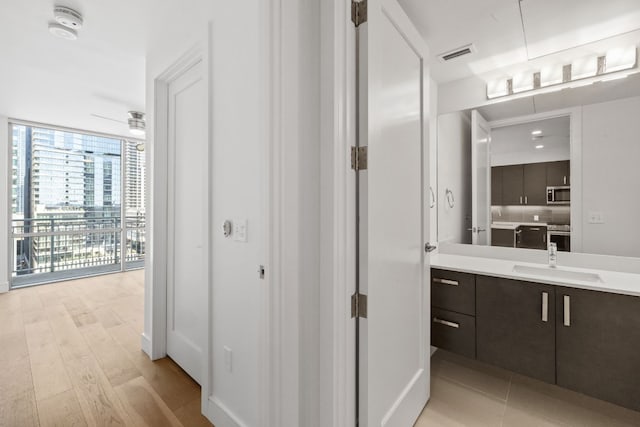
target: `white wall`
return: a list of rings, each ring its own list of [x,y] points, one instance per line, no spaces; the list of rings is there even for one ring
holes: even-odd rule
[[[433,79],[429,79],[430,86],[429,95],[430,93],[429,119],[429,148],[428,152],[429,170],[429,181],[435,200],[435,206],[430,208],[429,227],[430,243],[435,244],[438,240],[438,211],[439,207],[437,194],[438,192],[438,85]],[[431,193],[427,187],[425,198],[428,207],[432,202]]]
[[[467,229],[471,224],[470,218],[471,214],[471,125],[469,115],[463,112],[456,112],[438,116],[437,144],[438,154],[438,240],[442,242],[471,243],[471,234]],[[454,197],[454,208],[450,207],[447,201],[445,192],[447,188],[453,191]]]
[[[212,105],[209,118],[212,131],[212,162],[209,166],[212,171],[212,209],[210,224],[213,230],[210,265],[212,276],[211,290],[213,305],[211,315],[212,345],[210,350],[213,363],[207,370],[214,379],[211,394],[219,411],[240,424],[251,426],[260,425],[259,406],[259,339],[261,308],[259,304],[262,282],[257,275],[258,266],[264,263],[264,169],[265,143],[268,133],[265,110],[266,89],[263,41],[266,28],[262,3],[258,0],[246,2],[217,2],[196,0],[188,2],[177,2],[157,7],[152,12],[154,19],[148,43],[147,66],[147,106],[150,185],[148,234],[151,238],[150,246],[154,249],[147,262],[145,292],[145,336],[151,336],[151,315],[154,281],[154,264],[162,268],[158,238],[162,238],[163,230],[155,226],[164,214],[155,195],[160,194],[166,159],[154,146],[154,79],[196,44],[205,42],[209,23],[212,28],[211,62]],[[239,243],[223,237],[219,227],[226,219],[244,218],[248,220],[248,243]],[[223,345],[233,349],[232,372],[228,372],[224,366]]]
[[[8,291],[9,287],[10,272],[9,267],[10,258],[9,253],[10,238],[8,233],[9,225],[9,218],[11,206],[10,200],[11,194],[9,179],[9,172],[12,168],[8,124],[7,117],[0,116],[0,202],[0,232],[0,293]]]
[[[640,96],[609,102],[583,106],[583,143],[582,147],[583,163],[583,252],[588,253],[640,257],[640,228],[637,223],[640,216],[640,192],[638,188],[640,181]],[[601,212],[604,216],[604,224],[590,224],[588,220],[589,212]]]

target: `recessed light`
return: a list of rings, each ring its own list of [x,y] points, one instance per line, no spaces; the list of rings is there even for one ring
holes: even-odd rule
[[[544,145],[536,145],[535,147],[536,149],[540,149],[544,148]]]
[[[540,130],[535,130],[531,132],[531,135],[534,136],[541,135],[542,133],[542,131]]]

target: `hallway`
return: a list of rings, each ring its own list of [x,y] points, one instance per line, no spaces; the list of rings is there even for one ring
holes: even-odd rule
[[[168,358],[153,362],[139,349],[143,327],[144,270],[130,272],[101,276],[22,289],[0,295],[0,384],[0,426],[74,426],[97,425],[184,426],[212,426],[200,413],[200,387]]]

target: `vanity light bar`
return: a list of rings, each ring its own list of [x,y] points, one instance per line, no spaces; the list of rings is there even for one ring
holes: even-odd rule
[[[579,58],[562,66],[548,66],[536,72],[521,73],[511,77],[507,77],[487,82],[487,99],[493,99],[536,90],[576,82],[580,82],[575,86],[570,85],[566,87],[576,87],[586,82],[579,81],[599,77],[603,77],[595,81],[602,81],[613,80],[613,78],[606,78],[606,76],[620,71],[634,69],[638,64],[638,55],[636,46],[614,49],[601,56],[590,56]]]

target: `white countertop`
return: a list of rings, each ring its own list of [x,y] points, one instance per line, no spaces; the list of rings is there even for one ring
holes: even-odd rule
[[[527,226],[537,226],[546,227],[548,223],[542,222],[506,222],[498,221],[491,223],[491,228],[498,229],[510,229],[515,230],[517,227],[522,225]]]
[[[470,256],[446,254],[436,254],[431,256],[430,260],[432,268],[436,268],[497,277],[555,285],[592,290],[636,296],[640,296],[640,274],[627,273],[581,268],[558,266],[557,270],[598,274],[603,282],[595,282],[551,277],[532,274],[517,273],[513,271],[515,265],[547,269],[547,265],[534,263]]]

